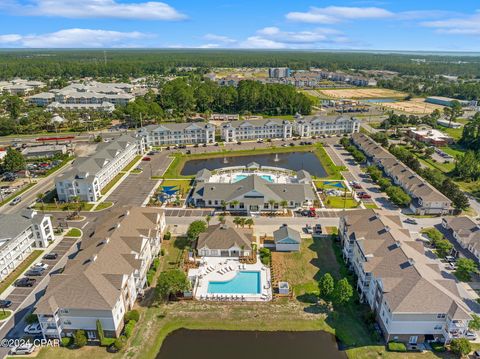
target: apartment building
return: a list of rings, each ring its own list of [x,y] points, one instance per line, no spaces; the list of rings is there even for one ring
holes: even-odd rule
[[[334,135],[359,133],[360,128],[360,121],[352,117],[341,116],[337,117],[311,116],[301,117],[303,116],[297,116],[294,125],[294,133],[299,136],[304,137],[308,137],[326,135]]]
[[[173,145],[215,143],[215,126],[207,123],[162,123],[157,125],[149,125],[144,127],[139,130],[139,135],[144,138],[146,145],[150,147],[152,146]]]
[[[395,157],[386,149],[382,147],[368,136],[364,134],[358,133],[352,136],[353,143],[367,155],[368,162],[376,165],[383,170],[385,174],[391,178],[395,184],[403,188],[412,198],[410,205],[410,209],[413,213],[421,215],[432,214],[439,214],[441,215],[450,213],[452,209],[452,201],[434,187]]]
[[[37,212],[32,210],[26,210],[20,213],[0,215],[0,280],[4,280],[15,268],[27,258],[34,248],[46,248],[50,241],[54,241],[53,227],[49,216]]]
[[[455,239],[461,247],[466,249],[474,255],[479,262],[480,260],[480,224],[476,222],[469,217],[465,216],[460,217],[442,218],[442,226],[446,229],[450,231]]]
[[[0,92],[8,93],[14,95],[23,96],[28,94],[40,88],[45,86],[45,82],[21,79],[15,79],[10,81],[0,81]]]
[[[98,223],[94,237],[81,242],[81,248],[74,258],[68,260],[64,270],[61,274],[52,275],[44,296],[39,301],[34,311],[37,315],[45,338],[59,338],[72,335],[75,330],[85,330],[89,339],[98,339],[97,321],[100,321],[106,337],[119,337],[123,328],[123,320],[125,313],[131,310],[138,296],[146,285],[146,274],[154,259],[160,251],[162,234],[166,226],[164,213],[157,209],[141,207],[131,207],[127,208],[115,208],[112,212],[110,218],[115,219],[113,227],[110,220],[105,223]]]
[[[362,302],[367,303],[375,314],[377,321],[381,328],[386,341],[402,341],[413,347],[422,342],[435,341],[449,342],[455,338],[462,338],[466,334],[471,317],[470,312],[460,294],[457,282],[442,275],[442,271],[437,261],[425,255],[423,242],[412,238],[408,230],[402,227],[400,216],[393,215],[372,210],[362,210],[349,213],[340,218],[339,233],[344,259],[355,274],[357,279],[356,286]]]
[[[242,121],[233,121],[225,123],[221,125],[221,138],[226,142],[234,142],[247,140],[266,139],[287,139],[292,137],[293,131],[293,124],[291,121],[279,119],[260,119],[262,120]]]
[[[134,100],[135,96],[132,93],[134,86],[129,84],[117,83],[101,83],[94,81],[83,83],[73,83],[60,90],[54,90],[37,94],[29,97],[28,101],[32,104],[43,107],[47,106],[49,110],[62,109],[77,110],[86,109],[110,111],[112,106],[121,105],[125,105]]]
[[[93,202],[98,201],[101,196],[101,190],[127,165],[134,159],[136,155],[144,153],[144,141],[142,137],[131,134],[124,134],[111,142],[98,144],[96,151],[91,156],[77,159],[73,164],[73,168],[69,171],[63,173],[56,177],[55,184],[59,201],[71,201],[73,197],[78,196],[81,201]]]

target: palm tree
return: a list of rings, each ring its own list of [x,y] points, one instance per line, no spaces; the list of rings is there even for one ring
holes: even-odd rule
[[[246,218],[242,217],[240,217],[239,222],[240,225],[243,229],[245,226],[246,222]]]
[[[225,221],[225,216],[221,215],[218,217],[220,223],[223,224],[225,224],[226,220]]]
[[[280,203],[280,204],[284,211],[285,213],[285,210],[288,205],[288,201],[286,200],[282,200]]]
[[[208,226],[212,218],[210,215],[207,215],[205,218],[206,223],[207,221],[207,226]]]
[[[276,200],[270,199],[268,202],[270,206],[270,209],[273,215],[274,209],[274,205],[278,202],[274,201]]]
[[[249,226],[248,227],[250,230],[251,228],[254,224],[254,222],[253,218],[249,217],[251,218],[249,218],[245,220],[245,224]]]
[[[227,204],[223,199],[221,202],[221,207],[224,212],[226,211],[226,208]]]
[[[233,223],[238,227],[241,223],[241,219],[240,217],[236,217],[233,219]]]
[[[231,205],[235,208],[239,205],[239,201],[238,200],[234,200],[230,202],[230,206]]]

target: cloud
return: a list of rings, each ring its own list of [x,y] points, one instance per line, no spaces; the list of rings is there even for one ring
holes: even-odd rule
[[[220,44],[210,43],[206,44],[205,44],[198,46],[198,48],[207,49],[220,48],[221,46]]]
[[[385,9],[377,7],[351,7],[330,6],[322,8],[312,7],[306,12],[291,12],[286,15],[287,19],[292,21],[308,23],[335,24],[346,20],[363,19],[370,19],[389,18],[394,16],[393,13]]]
[[[25,5],[17,1],[7,1],[0,7],[10,12],[18,15],[37,16],[49,16],[71,18],[111,18],[126,19],[157,20],[172,21],[185,19],[187,16],[179,12],[171,6],[165,3],[155,1],[136,3],[120,3],[115,0],[34,0],[29,4]]]
[[[462,35],[480,35],[480,12],[478,11],[472,16],[459,17],[441,20],[425,22],[422,23],[423,26],[436,29],[439,33]]]
[[[340,32],[333,29],[323,28],[319,28],[308,31],[300,31],[296,32],[290,31],[284,31],[277,27],[266,27],[257,31],[255,36],[248,37],[247,39],[239,44],[239,47],[246,48],[259,48],[272,49],[295,48],[316,48],[324,46],[326,44],[334,44],[347,43],[350,41]]]
[[[34,34],[26,35],[12,34],[0,35],[0,45],[4,45],[12,47],[41,48],[93,48],[116,47],[138,47],[137,41],[143,39],[150,37],[150,35],[139,32],[123,32],[103,30],[85,29],[74,28],[72,29],[66,29],[55,32],[43,34]]]
[[[236,40],[228,37],[227,36],[212,34],[205,34],[207,35],[203,36],[204,39],[213,41],[220,42],[226,44],[231,44],[236,42]]]

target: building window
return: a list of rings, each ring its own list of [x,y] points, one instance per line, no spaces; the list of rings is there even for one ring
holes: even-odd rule
[[[441,330],[442,329],[442,325],[436,325],[434,328],[434,330]]]
[[[437,314],[437,319],[442,319],[446,318],[446,314]]]

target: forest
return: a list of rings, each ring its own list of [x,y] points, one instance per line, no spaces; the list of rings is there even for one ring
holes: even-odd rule
[[[0,79],[10,79],[16,77],[22,77],[32,79],[49,79],[53,77],[75,78],[84,77],[137,77],[154,74],[176,74],[180,67],[196,67],[201,74],[211,67],[266,67],[287,66],[293,69],[307,69],[311,67],[320,67],[331,71],[344,70],[383,70],[396,71],[403,75],[411,75],[428,77],[445,74],[473,78],[480,78],[480,58],[475,56],[382,53],[302,51],[248,50],[213,50],[185,49],[153,50],[0,50]],[[413,61],[419,56],[423,61]]]

